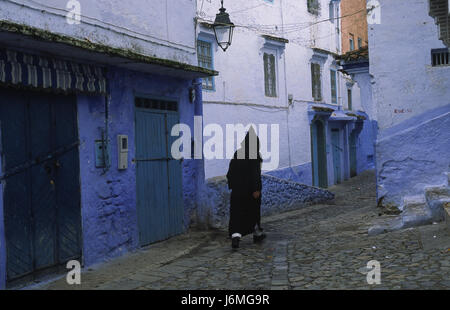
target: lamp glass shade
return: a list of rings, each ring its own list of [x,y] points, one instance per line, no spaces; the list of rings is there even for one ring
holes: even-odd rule
[[[231,45],[233,36],[234,26],[235,25],[215,25],[214,27],[215,37],[216,35],[216,40],[219,46],[220,46],[225,52],[230,45]]]

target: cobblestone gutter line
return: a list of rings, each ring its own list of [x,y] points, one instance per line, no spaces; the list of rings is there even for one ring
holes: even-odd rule
[[[273,262],[272,274],[271,289],[274,290],[289,290],[288,267],[287,252],[288,244],[288,240],[284,240],[276,243]]]

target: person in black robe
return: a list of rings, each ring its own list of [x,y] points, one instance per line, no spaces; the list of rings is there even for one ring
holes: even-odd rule
[[[229,234],[232,239],[232,248],[238,248],[240,239],[244,236],[253,233],[254,242],[260,242],[266,237],[261,227],[261,192],[262,188],[261,177],[261,171],[262,159],[260,153],[260,142],[252,126],[241,144],[241,148],[235,152],[234,156],[230,163],[227,175],[228,187],[232,190],[231,194],[230,209]]]

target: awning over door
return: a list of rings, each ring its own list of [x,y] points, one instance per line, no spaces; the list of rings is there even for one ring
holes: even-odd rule
[[[81,93],[106,94],[106,78],[103,68],[86,64],[81,64],[73,62],[34,55],[11,50],[0,49],[0,83],[16,86],[20,86],[28,88],[35,88],[52,90],[65,93]]]

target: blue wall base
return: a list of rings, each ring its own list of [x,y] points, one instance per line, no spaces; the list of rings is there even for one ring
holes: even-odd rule
[[[301,208],[314,203],[318,203],[333,199],[334,194],[326,190],[294,182],[268,175],[262,175],[262,201],[261,212],[263,216],[284,212]],[[228,189],[226,176],[208,179],[204,189],[201,213],[198,219],[198,225],[202,227],[217,228],[227,227],[229,221],[230,199],[231,192]]]
[[[312,185],[312,163],[310,162],[305,164],[293,167],[284,168],[267,172],[265,174],[273,176],[278,178],[287,180],[308,185]]]
[[[423,195],[426,187],[439,186],[447,182],[446,174],[450,169],[450,147],[448,141],[450,141],[450,104],[444,109],[439,107],[439,112],[436,116],[436,111],[430,111],[387,130],[379,135],[376,147],[377,157],[377,190],[378,199],[384,197],[383,204],[396,207],[401,210],[404,196],[410,196]]]

